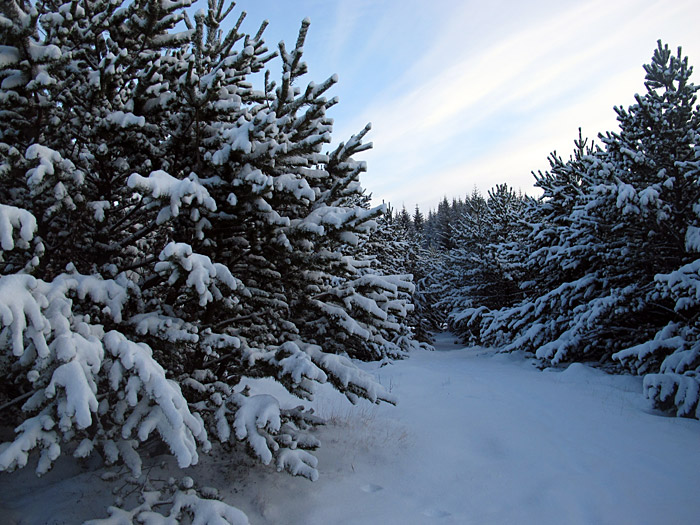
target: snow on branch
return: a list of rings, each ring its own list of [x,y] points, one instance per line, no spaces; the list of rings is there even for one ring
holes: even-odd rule
[[[40,184],[46,175],[53,175],[55,172],[55,165],[64,162],[60,153],[45,146],[38,144],[33,144],[27,150],[25,156],[27,160],[39,160],[39,165],[27,171],[27,183],[31,186],[36,186]]]
[[[302,219],[294,222],[292,227],[301,231],[313,233],[322,236],[328,231],[341,230],[353,230],[364,233],[368,233],[375,230],[377,225],[376,222],[371,220],[377,216],[380,212],[380,207],[371,209],[340,207],[321,205],[313,210],[312,212]]]
[[[168,283],[172,284],[176,283],[184,271],[187,275],[186,286],[194,289],[199,296],[199,305],[204,306],[215,300],[219,301],[225,298],[215,283],[217,282],[226,286],[231,292],[243,287],[241,281],[232,275],[230,271],[225,265],[212,262],[210,258],[204,255],[193,253],[192,248],[189,244],[170,242],[162,251],[159,256],[160,260],[155,266],[155,270],[160,273],[169,273]]]
[[[49,385],[44,389],[44,394],[49,400],[57,395],[57,387],[62,387],[65,393],[65,399],[62,403],[58,403],[58,413],[62,430],[69,430],[74,419],[79,429],[84,429],[92,425],[92,413],[97,412],[98,406],[95,381],[92,374],[98,372],[101,362],[97,362],[97,370],[90,370],[92,363],[82,361],[78,358],[58,366],[53,373]],[[86,346],[92,350],[93,342],[82,338],[77,334],[72,334],[78,337],[69,343],[73,352],[77,355]],[[98,344],[96,353],[101,354],[102,347]],[[78,342],[87,344],[82,347]],[[63,340],[72,338],[64,336]]]
[[[18,435],[14,442],[0,444],[0,471],[9,471],[26,466],[30,452],[37,447],[42,447],[42,453],[36,470],[39,475],[47,472],[51,464],[60,454],[60,448],[58,436],[52,429],[56,425],[50,416],[43,414],[38,416],[27,419],[14,430]]]
[[[232,152],[239,152],[249,154],[253,151],[253,144],[250,138],[255,130],[255,122],[247,120],[243,115],[237,121],[235,126],[229,127],[221,131],[221,136],[223,144],[221,148],[212,154],[211,161],[216,165],[222,165],[226,164],[231,156]]]
[[[700,227],[690,225],[686,230],[685,243],[686,249],[690,252],[700,252]]]
[[[676,415],[682,417],[693,417],[700,420],[700,380],[697,374],[658,373],[645,375],[643,383],[644,393],[647,398],[653,401],[655,406],[663,410],[675,409]]]
[[[17,429],[18,435],[13,443],[3,446],[0,469],[9,469],[26,465],[26,455],[37,446],[45,448],[37,472],[44,473],[58,456],[57,434],[53,430],[58,422],[60,433],[67,434],[92,426],[99,409],[105,415],[105,407],[99,408],[100,389],[104,395],[108,383],[113,391],[125,393],[125,399],[114,417],[118,419],[132,409],[122,428],[122,437],[126,440],[134,429],[142,442],[156,429],[183,468],[197,462],[197,441],[208,451],[209,445],[202,420],[191,413],[178,385],[166,378],[165,370],[154,360],[149,347],[129,340],[122,334],[114,330],[104,333],[102,326],[89,324],[86,317],[75,315],[72,295],[103,305],[103,310],[119,323],[128,290],[117,282],[74,273],[61,275],[49,283],[21,274],[0,277],[0,314],[5,340],[11,343],[13,353],[24,367],[32,367],[27,376],[37,389],[23,407],[25,411],[40,411],[39,415]],[[137,452],[120,441],[114,452],[133,465],[139,465]],[[84,448],[87,453],[94,447],[88,442]]]
[[[261,394],[250,396],[244,393],[230,393],[225,399],[217,393],[214,398],[219,405],[215,417],[218,437],[223,443],[231,440],[232,436],[246,444],[253,455],[267,465],[275,458],[278,470],[286,470],[293,475],[300,475],[314,481],[318,478],[317,459],[305,449],[316,449],[320,444],[318,440],[304,431],[310,427],[324,423],[317,417],[300,407],[290,410],[281,408],[278,399],[268,394]],[[232,424],[228,418],[229,414],[233,414]]]
[[[5,251],[9,251],[14,249],[16,244],[20,249],[28,249],[29,243],[33,238],[37,228],[37,223],[35,218],[29,211],[11,206],[0,204],[0,248]],[[14,239],[17,231],[19,236],[17,244]]]
[[[104,305],[103,312],[110,314],[117,322],[121,320],[121,311],[127,297],[126,290],[114,280],[103,280],[93,276],[85,276],[76,274],[62,274],[49,284],[31,276],[19,274],[0,277],[0,316],[2,320],[3,332],[7,330],[12,342],[13,354],[18,357],[22,357],[28,348],[36,352],[36,357],[44,359],[52,355],[65,363],[76,357],[84,360],[92,369],[99,366],[98,362],[102,357],[96,357],[92,348],[93,341],[87,328],[82,329],[84,333],[73,332],[71,326],[72,316],[71,312],[72,302],[68,295],[75,291],[80,299],[85,299],[88,295],[93,302]],[[50,351],[47,340],[53,334]],[[81,355],[82,349],[86,349],[87,355]],[[31,346],[25,345],[25,336],[27,341]]]
[[[299,475],[314,481],[318,480],[319,474],[316,468],[318,464],[317,458],[312,454],[302,449],[284,449],[278,454],[277,461],[277,467],[278,471],[286,470],[291,474],[296,476]]]
[[[239,407],[236,413],[233,426],[234,426],[236,438],[240,440],[246,440],[254,452],[265,465],[269,464],[272,459],[273,454],[279,447],[273,440],[269,440],[258,430],[267,430],[273,433],[278,432],[281,426],[279,402],[274,396],[264,394],[248,397],[235,393],[231,400],[235,402]]]
[[[171,496],[163,494],[159,491],[146,491],[142,493],[143,503],[130,510],[125,510],[116,506],[111,506],[107,509],[110,515],[108,518],[87,521],[84,525],[121,525],[137,523],[160,524],[164,525],[179,523],[186,517],[190,518],[185,522],[200,525],[249,525],[248,519],[242,511],[219,500],[200,497],[194,489],[184,491],[178,490]],[[171,510],[166,514],[162,514],[155,509],[169,505]]]
[[[51,282],[45,292],[50,301],[62,301],[71,292],[75,292],[80,301],[89,298],[93,302],[104,306],[103,313],[110,315],[115,322],[121,322],[123,309],[128,297],[128,283],[122,280],[103,279],[94,275],[83,275],[73,271],[73,273],[60,275]],[[73,266],[69,265],[69,270],[74,270]]]
[[[653,340],[625,349],[614,354],[613,359],[620,361],[639,374],[644,374],[644,394],[658,409],[675,411],[678,416],[700,418],[700,345],[696,329],[671,322],[657,333]]]
[[[191,174],[187,179],[177,179],[161,169],[150,173],[148,177],[144,177],[134,172],[128,179],[127,183],[129,187],[148,191],[153,199],[160,199],[169,198],[169,207],[163,208],[157,218],[157,223],[162,224],[179,215],[180,208],[183,204],[188,205],[194,201],[211,211],[216,210],[216,203],[207,190],[199,181],[195,174]]]
[[[371,334],[368,329],[364,327],[355,319],[342,307],[323,301],[312,299],[310,303],[339,325],[345,333],[351,336],[357,336],[366,340],[370,338]]]
[[[397,404],[397,398],[391,394],[369,374],[360,369],[347,357],[333,354],[324,353],[318,345],[305,345],[304,350],[311,358],[313,362],[327,374],[331,382],[340,385],[350,401],[356,403],[359,397],[365,398],[372,402],[376,403],[383,401],[393,404]]]
[[[664,297],[668,297],[675,300],[675,311],[681,312],[687,309],[698,305],[700,301],[700,258],[682,266],[676,270],[667,274],[657,274],[654,278],[659,294]]]
[[[137,333],[143,335],[147,334],[152,335],[156,335],[165,340],[172,342],[188,342],[195,343],[200,340],[197,327],[194,325],[176,317],[167,316],[157,312],[150,312],[133,316],[129,321],[135,328]]]
[[[111,331],[104,335],[104,346],[119,362],[120,370],[129,371],[133,374],[126,382],[119,373],[111,378],[112,388],[118,390],[126,383],[127,399],[131,406],[140,405],[141,410],[135,410],[126,422],[122,431],[122,437],[128,437],[138,424],[138,436],[141,441],[147,440],[153,430],[157,430],[165,443],[167,443],[182,469],[198,462],[197,442],[202,443],[206,451],[210,446],[202,420],[190,412],[187,403],[177,383],[166,378],[165,371],[153,358],[150,348],[142,343],[134,343],[117,331]],[[139,402],[136,391],[142,391],[149,398],[145,405],[143,399]]]
[[[657,364],[666,356],[684,348],[685,344],[684,338],[679,333],[679,326],[675,323],[670,323],[657,333],[653,339],[617,352],[613,354],[612,358],[626,364],[641,374],[646,373],[649,369],[653,362]]]
[[[326,374],[315,364],[307,353],[301,349],[297,343],[289,341],[281,345],[277,350],[276,355],[281,371],[281,375],[290,377],[295,385],[299,385],[306,379],[322,383],[326,382],[327,378]]]
[[[19,357],[23,356],[25,349],[24,338],[26,334],[33,344],[40,357],[46,357],[49,353],[46,337],[47,333],[50,329],[50,324],[41,311],[48,306],[48,301],[45,296],[37,291],[40,281],[29,275],[16,274],[12,275],[0,276],[0,319],[3,328],[2,335],[8,335],[11,341],[13,355]]]

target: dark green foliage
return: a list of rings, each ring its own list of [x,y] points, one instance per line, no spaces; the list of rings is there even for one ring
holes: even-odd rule
[[[296,44],[270,53],[262,37],[265,23],[254,36],[240,32],[242,16],[228,33],[220,30],[232,8],[213,0],[191,20],[184,10],[190,1],[133,0],[11,1],[0,6],[0,214],[1,232],[0,275],[4,387],[0,393],[0,404],[31,398],[17,414],[18,438],[0,451],[0,469],[22,467],[33,447],[42,449],[41,472],[61,453],[57,443],[80,444],[80,456],[98,450],[111,462],[121,457],[137,472],[139,443],[156,432],[184,466],[197,462],[197,451],[209,451],[212,437],[224,443],[240,441],[266,464],[276,458],[280,467],[315,479],[315,460],[304,450],[319,445],[302,431],[317,420],[302,411],[283,410],[275,398],[248,396],[239,384],[243,378],[272,377],[300,398],[311,398],[315,382],[331,382],[352,400],[393,401],[392,397],[347,358],[374,359],[403,356],[415,346],[407,320],[413,286],[410,276],[393,275],[364,251],[384,208],[370,208],[358,177],[367,167],[351,157],[370,146],[361,143],[369,127],[328,152],[333,123],[325,112],[337,102],[326,95],[337,79],[299,87],[306,68],[301,52],[310,22],[303,21]],[[281,81],[275,84],[267,67],[281,61]]]
[[[500,185],[490,191],[487,200],[475,190],[461,207],[463,211],[452,230],[452,241],[456,247],[447,253],[447,271],[443,273],[444,290],[440,306],[453,313],[450,318],[449,325],[452,331],[466,341],[474,341],[473,313],[496,309],[513,304],[523,296],[520,287],[524,279],[522,264],[523,241],[525,225],[523,218],[530,204],[527,199],[517,194],[506,185]]]
[[[536,185],[544,191],[538,203],[522,209],[527,228],[515,236],[520,244],[499,252],[488,268],[498,270],[503,264],[514,269],[515,302],[496,304],[470,290],[464,293],[464,302],[450,315],[455,329],[480,344],[501,345],[507,350],[524,349],[551,363],[595,360],[614,368],[622,364],[645,376],[645,393],[661,408],[674,410],[680,415],[697,417],[699,400],[697,326],[700,309],[697,298],[700,206],[699,151],[700,110],[696,105],[696,86],[689,82],[692,70],[679,50],[676,56],[660,42],[646,70],[645,95],[636,95],[636,104],[626,109],[616,108],[620,130],[600,136],[601,146],[595,146],[580,137],[569,161],[552,154],[549,172],[536,174]],[[502,287],[504,272],[484,275],[487,286]],[[477,259],[485,255],[465,242],[466,255]],[[473,238],[480,224],[474,220],[462,228]]]

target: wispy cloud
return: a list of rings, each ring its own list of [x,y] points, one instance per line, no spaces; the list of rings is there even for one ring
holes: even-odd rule
[[[309,80],[320,81],[337,72],[341,81],[332,91],[342,102],[329,115],[336,119],[335,141],[343,141],[372,121],[375,149],[362,155],[370,167],[362,182],[379,202],[384,199],[398,205],[434,207],[442,196],[463,196],[476,186],[483,192],[503,181],[529,192],[534,180],[529,171],[547,168],[546,156],[554,149],[567,156],[580,125],[588,136],[616,127],[613,106],[633,103],[633,93],[644,90],[642,64],[648,62],[658,37],[673,46],[682,45],[691,62],[698,66],[695,82],[700,84],[700,37],[700,3],[696,0],[534,0],[526,2],[511,0],[313,0],[240,0],[239,7],[250,11],[247,29],[254,32],[262,19],[269,18],[268,43],[273,49],[281,38],[293,46],[301,20],[308,15],[313,23],[304,50],[311,73]]]
[[[477,47],[459,27],[473,27],[474,5],[446,11],[436,37],[412,59],[413,64],[363,111],[348,120],[339,135],[358,129],[364,121],[372,121],[375,151],[366,155],[371,169],[364,182],[377,198],[399,203],[433,206],[444,195],[463,195],[475,185],[484,191],[496,183],[504,181],[528,191],[533,181],[529,170],[546,167],[546,155],[553,149],[568,152],[580,124],[589,135],[614,127],[613,104],[631,104],[633,92],[643,90],[642,63],[648,60],[657,38],[685,39],[685,48],[700,48],[700,39],[687,23],[678,22],[690,12],[700,14],[695,2],[599,1],[582,4],[573,2],[550,15],[546,4],[534,9],[506,38],[488,39],[489,30],[476,30],[480,42]]]

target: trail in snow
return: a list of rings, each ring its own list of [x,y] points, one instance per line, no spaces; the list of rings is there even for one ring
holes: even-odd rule
[[[578,363],[563,371],[541,371],[520,355],[497,355],[490,351],[461,349],[446,333],[437,342],[437,351],[416,353],[409,359],[374,371],[382,382],[400,397],[398,407],[350,410],[340,424],[322,430],[321,476],[317,484],[298,483],[287,478],[259,492],[258,500],[266,503],[258,508],[270,523],[420,524],[424,523],[459,524],[537,523],[542,524],[644,524],[693,523],[700,514],[697,488],[700,484],[700,422],[665,417],[650,413],[641,393],[641,378],[612,376]]]
[[[314,483],[260,467],[248,468],[254,462],[237,457],[208,458],[187,473],[205,485],[219,486],[226,501],[244,510],[253,524],[498,524],[502,523],[575,524],[647,524],[694,523],[700,515],[700,422],[666,417],[650,412],[641,394],[640,378],[612,376],[579,364],[557,371],[540,371],[520,355],[500,355],[488,350],[464,349],[454,344],[449,335],[441,335],[433,352],[416,352],[410,359],[380,368],[375,364],[362,365],[401,398],[398,406],[351,405],[329,388],[321,388],[314,404],[331,422],[316,433],[323,443],[318,455],[321,478]],[[110,502],[94,472],[50,473],[46,480],[30,481],[32,472],[0,476],[0,492],[27,523],[74,523],[95,515],[95,509]],[[266,381],[252,383],[254,393],[276,388]],[[66,506],[66,498],[76,499],[83,504]],[[168,475],[153,469],[152,476]]]

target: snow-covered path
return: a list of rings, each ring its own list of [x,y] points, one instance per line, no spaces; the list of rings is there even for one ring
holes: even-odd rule
[[[241,465],[241,458],[207,459],[188,473],[202,484],[218,486],[224,499],[247,513],[252,524],[326,525],[331,524],[627,524],[664,524],[697,523],[700,512],[700,422],[650,414],[641,393],[640,378],[610,376],[582,365],[574,365],[563,371],[540,371],[519,355],[497,355],[490,351],[459,348],[447,334],[439,339],[436,352],[416,352],[410,359],[377,369],[377,364],[363,365],[401,399],[398,406],[351,405],[329,388],[321,388],[315,404],[321,413],[331,418],[331,423],[316,432],[323,445],[318,451],[320,478],[316,483],[274,472],[272,467]],[[0,491],[22,523],[40,524],[79,523],[87,517],[98,517],[111,500],[97,474],[69,469],[36,481],[30,472],[0,476]],[[252,387],[264,391],[274,387],[264,381]]]
[[[610,376],[582,365],[574,365],[563,371],[540,371],[522,357],[459,349],[447,334],[438,341],[437,352],[414,354],[410,359],[375,371],[383,384],[401,397],[399,406],[343,411],[337,408],[339,424],[321,431],[323,446],[319,454],[321,478],[315,483],[283,478],[259,487],[253,498],[257,505],[247,509],[253,522],[312,524],[496,524],[500,523],[575,524],[651,524],[696,523],[700,514],[700,422],[651,415],[641,394],[640,378]]]

